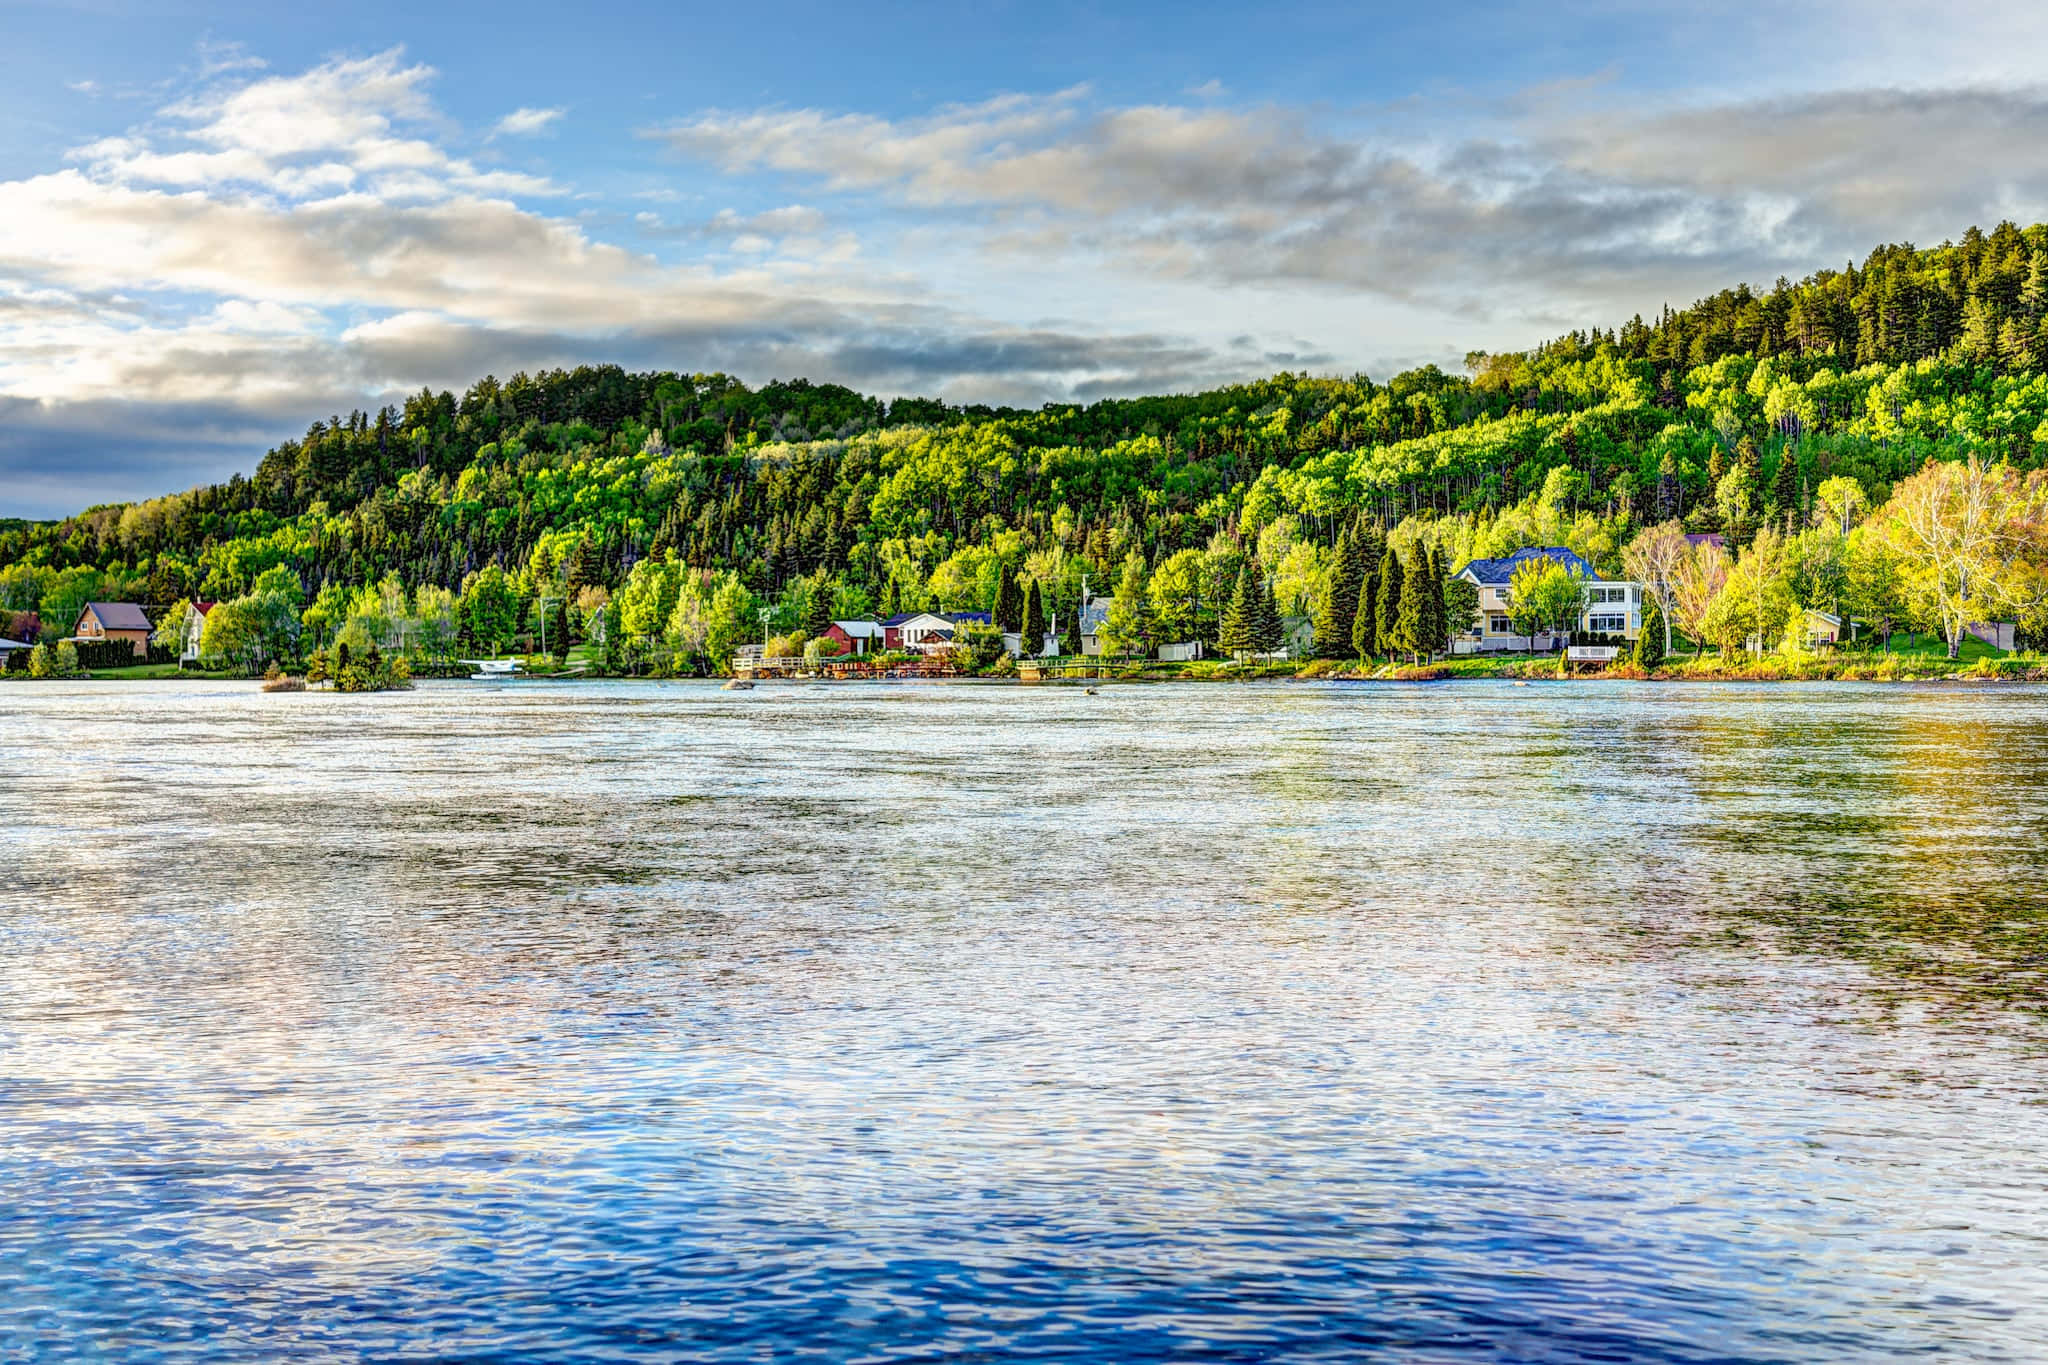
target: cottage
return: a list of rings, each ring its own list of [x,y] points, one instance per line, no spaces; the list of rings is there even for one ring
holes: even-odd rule
[[[1103,652],[1102,636],[1106,619],[1115,602],[1113,597],[1084,599],[1078,614],[1080,640],[1083,656],[1100,656]]]
[[[1600,577],[1591,564],[1565,547],[1528,547],[1501,558],[1472,560],[1453,575],[1478,586],[1479,600],[1473,623],[1452,641],[1454,653],[1465,654],[1508,650],[1527,651],[1555,649],[1565,643],[1564,632],[1514,633],[1511,583],[1515,570],[1533,561],[1549,559],[1581,578],[1583,590],[1578,630],[1634,638],[1640,633],[1643,601],[1643,585],[1629,580],[1611,580]]]
[[[841,655],[863,655],[871,651],[879,651],[885,647],[886,631],[882,623],[870,620],[833,621],[821,638],[832,640],[839,645]]]
[[[1807,649],[1814,650],[1832,647],[1841,641],[1844,625],[1842,617],[1835,614],[1809,608],[1804,611],[1802,624],[1803,642]]]
[[[181,635],[180,662],[181,666],[192,664],[200,658],[204,626],[208,615],[217,603],[210,601],[198,601],[188,603]]]
[[[70,639],[83,642],[128,641],[132,646],[134,656],[146,659],[152,627],[145,612],[138,604],[91,602],[82,609]]]
[[[957,626],[970,623],[989,624],[992,618],[990,612],[981,611],[940,613],[926,612],[901,613],[884,619],[880,624],[884,632],[884,647],[891,650],[914,649],[929,636],[943,635],[945,642],[952,641]]]
[[[23,642],[0,637],[0,674],[21,666],[32,649],[31,645]]]

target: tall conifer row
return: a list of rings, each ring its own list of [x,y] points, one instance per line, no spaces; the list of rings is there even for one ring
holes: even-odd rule
[[[1390,654],[1401,648],[1398,626],[1400,616],[1404,582],[1403,565],[1390,545],[1382,555],[1375,612],[1376,618],[1375,626],[1377,651]]]
[[[1451,631],[1446,595],[1446,561],[1440,547],[1430,554],[1431,630],[1429,648],[1432,655],[1448,650]]]

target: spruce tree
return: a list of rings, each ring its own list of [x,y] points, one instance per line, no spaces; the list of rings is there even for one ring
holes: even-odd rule
[[[1072,657],[1077,657],[1083,654],[1079,613],[1078,608],[1068,615],[1066,626],[1061,636],[1059,647],[1061,654]]]
[[[1656,510],[1659,523],[1676,519],[1679,509],[1679,477],[1675,456],[1667,449],[1660,462],[1656,498]]]
[[[1025,657],[1036,657],[1042,652],[1047,628],[1046,617],[1039,585],[1034,579],[1026,595],[1022,632],[1022,652]]]
[[[1257,610],[1251,599],[1250,564],[1241,565],[1231,599],[1224,612],[1220,625],[1218,640],[1220,648],[1233,656],[1240,657],[1250,652],[1252,647],[1249,625]]]
[[[1257,596],[1257,618],[1251,633],[1256,650],[1260,653],[1269,653],[1279,650],[1285,643],[1284,623],[1270,582],[1261,567],[1256,576]]]
[[[1357,583],[1351,576],[1354,566],[1355,544],[1348,529],[1340,533],[1323,586],[1317,597],[1314,621],[1314,643],[1317,656],[1329,659],[1346,657],[1350,648],[1352,628],[1357,602]]]
[[[1771,498],[1781,518],[1789,517],[1797,512],[1797,458],[1795,448],[1788,443],[1781,452],[1772,483]]]
[[[1448,647],[1449,622],[1445,596],[1444,561],[1440,550],[1432,550],[1428,557],[1428,593],[1429,625],[1426,650],[1432,655],[1442,652]]]
[[[1024,604],[1017,582],[1008,565],[1000,565],[994,605],[992,616],[1000,630],[1010,633],[1020,632],[1023,626]]]
[[[1646,603],[1641,620],[1641,632],[1637,641],[1634,660],[1637,665],[1646,670],[1654,670],[1660,667],[1664,660],[1663,636],[1664,630],[1661,610],[1653,597]]]
[[[1355,658],[1362,660],[1368,659],[1379,652],[1375,592],[1379,580],[1376,573],[1368,573],[1361,582],[1360,597],[1360,608],[1355,615],[1351,642]]]
[[[1416,657],[1427,645],[1430,610],[1429,606],[1428,567],[1426,554],[1418,548],[1416,562],[1407,569],[1403,575],[1392,644],[1401,651]]]
[[[1400,559],[1390,545],[1382,555],[1375,611],[1375,636],[1377,652],[1392,654],[1400,648],[1398,629],[1404,585],[1404,572]]]

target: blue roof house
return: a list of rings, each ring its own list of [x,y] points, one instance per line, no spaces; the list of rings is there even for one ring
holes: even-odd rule
[[[1568,641],[1565,632],[1540,631],[1533,635],[1514,633],[1511,583],[1516,570],[1534,561],[1546,560],[1559,564],[1584,582],[1578,630],[1633,639],[1640,633],[1644,593],[1643,585],[1630,580],[1604,578],[1587,560],[1562,546],[1524,547],[1505,557],[1472,560],[1453,574],[1478,586],[1480,598],[1474,619],[1465,632],[1453,638],[1453,652],[1459,654],[1505,651],[1546,651],[1560,648]]]

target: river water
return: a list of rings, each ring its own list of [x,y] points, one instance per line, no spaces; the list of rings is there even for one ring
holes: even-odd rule
[[[447,684],[386,696],[265,695],[244,684],[0,686],[0,1360],[331,1360],[1584,1360],[2029,1359],[2048,1351],[2048,693],[2004,688],[1551,684],[1055,687]]]

